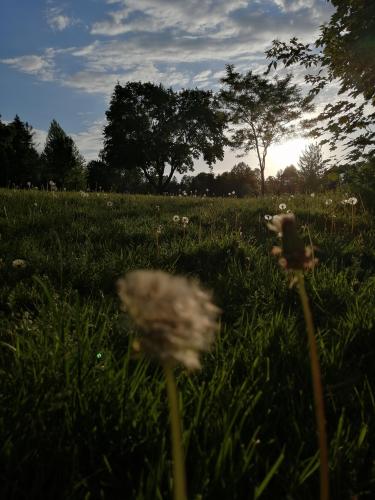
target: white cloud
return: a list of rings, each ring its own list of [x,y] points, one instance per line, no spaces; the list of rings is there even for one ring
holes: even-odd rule
[[[37,76],[39,78],[44,81],[51,81],[54,77],[54,49],[46,49],[43,55],[26,55],[13,58],[0,59],[0,62],[8,65],[25,73]]]
[[[95,23],[92,27],[91,33],[112,36],[133,31],[156,32],[164,29],[175,28],[191,33],[204,33],[221,23],[229,13],[249,4],[248,0],[123,0],[115,2],[106,2],[112,4],[119,4],[118,10],[109,12],[109,19]]]
[[[80,152],[84,157],[87,162],[98,158],[98,152],[102,149],[103,145],[103,128],[105,124],[105,119],[101,120],[97,120],[86,130],[77,134],[69,134],[75,142]]]
[[[62,31],[64,30],[73,24],[77,21],[63,13],[63,8],[55,6],[47,9],[46,15],[47,23],[52,30],[58,31]]]

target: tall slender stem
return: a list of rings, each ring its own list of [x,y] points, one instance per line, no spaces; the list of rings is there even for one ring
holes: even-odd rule
[[[164,362],[163,367],[166,379],[168,399],[170,412],[170,421],[172,448],[173,470],[174,500],[187,500],[184,455],[183,451],[181,431],[181,421],[179,413],[177,393],[177,389],[172,368],[170,364]]]
[[[312,316],[306,291],[304,281],[303,271],[297,271],[298,285],[298,289],[303,309],[308,336],[310,356],[313,390],[314,397],[315,415],[318,434],[318,441],[320,452],[320,500],[329,500],[329,476],[328,453],[327,440],[325,422],[325,416],[323,394],[320,366]]]

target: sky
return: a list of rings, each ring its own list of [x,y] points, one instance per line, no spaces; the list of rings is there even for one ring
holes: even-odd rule
[[[16,114],[33,126],[38,149],[42,150],[50,122],[55,119],[74,140],[87,161],[96,159],[102,146],[106,112],[116,81],[123,85],[128,81],[152,81],[178,90],[182,88],[197,88],[218,90],[227,64],[234,64],[237,71],[244,73],[250,70],[260,72],[268,65],[264,53],[275,38],[285,41],[294,36],[305,42],[313,42],[319,32],[319,26],[330,19],[332,8],[328,0],[52,0],[0,0],[0,114],[3,121],[11,121]],[[310,141],[299,137],[285,143],[271,147],[268,155],[266,175],[274,175],[278,170],[298,161],[298,157]],[[214,172],[219,173],[232,168],[235,163],[244,161],[254,168],[258,166],[253,153],[239,159],[236,152],[226,150],[224,161],[214,164]],[[195,171],[208,171],[208,166],[198,159]],[[304,78],[301,72],[296,79],[302,83]]]

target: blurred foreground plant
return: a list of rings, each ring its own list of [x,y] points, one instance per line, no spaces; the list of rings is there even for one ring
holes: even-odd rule
[[[184,455],[181,434],[181,419],[179,414],[177,389],[173,372],[174,366],[179,362],[189,371],[201,368],[199,356],[201,352],[209,351],[214,339],[214,334],[218,327],[217,319],[221,311],[211,302],[211,295],[207,292],[202,290],[196,282],[190,281],[183,277],[176,277],[161,271],[140,270],[131,272],[118,282],[118,293],[122,303],[122,310],[127,311],[140,331],[139,339],[135,345],[136,349],[153,358],[157,359],[162,365],[166,380],[170,413],[172,444],[174,486],[174,500],[187,500]]]
[[[313,320],[304,282],[304,270],[309,269],[313,269],[317,262],[314,255],[312,246],[307,248],[298,234],[294,214],[281,214],[273,217],[272,221],[267,224],[270,230],[274,231],[281,237],[282,247],[273,247],[272,254],[280,256],[279,263],[286,271],[293,273],[291,284],[297,284],[304,315],[308,337],[314,398],[316,421],[320,454],[320,500],[329,500],[329,475],[328,454],[323,393],[318,352]]]

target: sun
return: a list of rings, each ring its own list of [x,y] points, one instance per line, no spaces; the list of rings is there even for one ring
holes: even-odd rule
[[[286,167],[292,164],[297,167],[298,160],[301,154],[309,143],[309,140],[301,137],[297,138],[291,139],[281,144],[273,145],[269,148],[267,160],[267,175],[275,175],[277,171]]]

